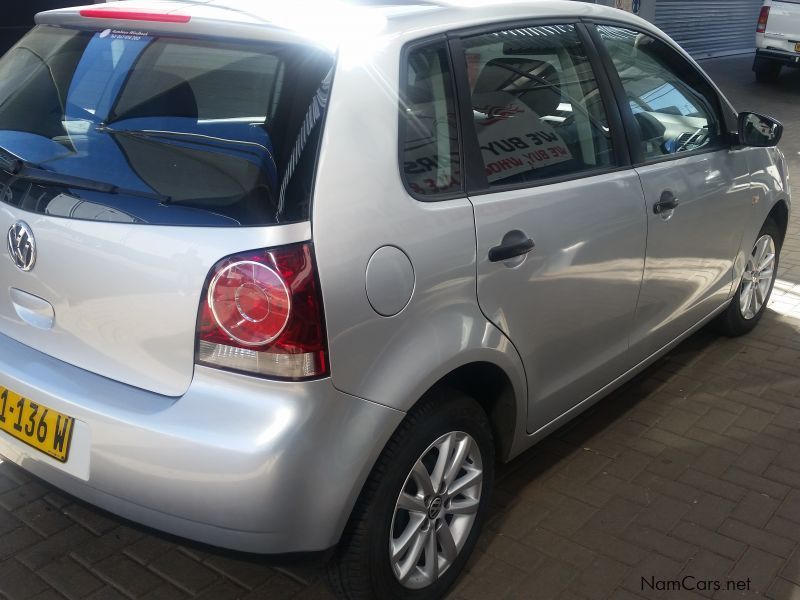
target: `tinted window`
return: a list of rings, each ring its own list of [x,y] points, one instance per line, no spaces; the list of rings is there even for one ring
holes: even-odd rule
[[[595,77],[584,49],[573,26],[561,25],[507,30],[465,39],[464,44],[469,73],[474,121],[489,182],[493,186],[535,181],[546,178],[578,174],[612,165],[614,161],[612,144],[605,110]]]
[[[680,54],[663,42],[641,33],[623,28],[602,26],[598,29],[617,69],[639,130],[644,158],[650,160],[716,145],[720,141],[721,123],[718,115],[716,94],[704,78]]]
[[[119,194],[26,182],[0,172],[0,185],[7,189],[0,199],[28,210],[61,217],[176,225],[264,225],[308,219],[317,147],[331,80],[332,58],[319,50],[283,44],[180,39],[127,31],[89,32],[39,26],[0,61],[0,147],[49,171],[117,185]]]
[[[401,99],[402,164],[405,181],[410,190],[417,195],[430,197],[461,191],[460,160],[453,86],[445,44],[441,42],[433,45],[412,50],[407,56]]]

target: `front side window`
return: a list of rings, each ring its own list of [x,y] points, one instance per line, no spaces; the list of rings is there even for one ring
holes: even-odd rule
[[[718,145],[721,138],[721,120],[718,116],[716,94],[707,82],[680,54],[663,42],[640,32],[612,26],[599,26],[598,30],[618,72],[640,135],[641,150],[646,160],[654,160],[684,152],[698,150]]]
[[[17,178],[0,169],[0,200],[30,211],[55,216],[93,220],[175,225],[254,226],[308,220],[317,146],[333,68],[333,56],[317,49],[282,43],[180,38],[123,30],[88,31],[40,25],[0,60],[0,147],[3,155],[24,159],[39,175]],[[83,184],[63,185],[57,178],[80,178]],[[106,185],[91,186],[87,181]]]
[[[466,57],[475,127],[487,178],[490,186],[512,185],[555,177],[575,175],[614,165],[614,153],[606,112],[592,68],[574,25],[557,25],[515,29],[480,35],[463,40]]]
[[[455,97],[445,41],[409,51],[405,65],[401,93],[401,161],[403,174],[407,187],[414,195],[431,199],[461,191],[462,187]]]

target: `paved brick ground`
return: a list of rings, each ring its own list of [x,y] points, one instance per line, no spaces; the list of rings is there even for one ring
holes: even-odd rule
[[[467,572],[452,595],[457,598],[559,598],[563,599],[716,598],[768,597],[774,600],[800,600],[800,264],[800,211],[792,223],[771,308],[755,334],[731,341],[702,331],[591,412],[502,469],[492,519]],[[8,464],[0,464],[0,596],[8,599],[43,598],[269,598],[330,598],[319,567],[268,564],[261,560],[193,547],[122,522],[39,484]],[[783,145],[796,178],[800,177],[800,129],[792,130],[800,115],[800,72],[791,74],[775,87],[758,86],[751,81],[748,56],[705,63],[739,107],[774,113],[790,127]],[[642,587],[642,578],[671,579],[693,574],[699,580],[750,580],[750,592],[652,592]]]

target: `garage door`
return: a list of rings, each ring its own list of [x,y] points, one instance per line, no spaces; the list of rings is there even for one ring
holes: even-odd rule
[[[700,58],[751,51],[755,46],[755,31],[762,0],[657,0],[655,23],[685,48],[696,58]]]

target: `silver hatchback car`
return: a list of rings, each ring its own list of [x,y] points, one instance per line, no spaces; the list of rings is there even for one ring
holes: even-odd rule
[[[626,13],[573,1],[469,3],[444,0],[374,3],[153,0],[43,12],[35,29],[0,60],[0,229],[8,234],[0,264],[0,454],[42,479],[97,506],[164,531],[223,547],[266,554],[335,550],[330,569],[332,584],[343,597],[436,598],[452,584],[472,551],[486,515],[496,461],[508,461],[610,392],[711,320],[729,336],[749,332],[762,316],[774,283],[790,208],[786,161],[776,148],[783,126],[766,116],[737,112],[691,58],[651,24]]]

